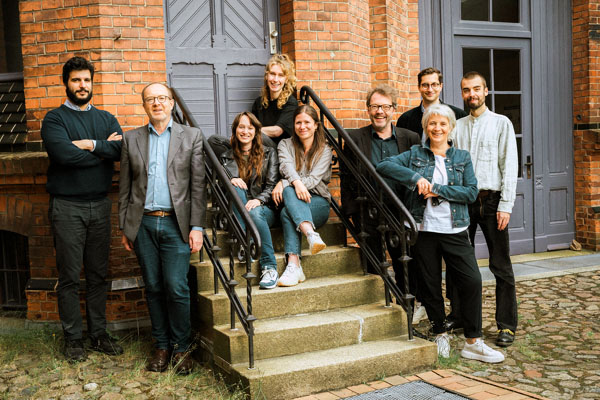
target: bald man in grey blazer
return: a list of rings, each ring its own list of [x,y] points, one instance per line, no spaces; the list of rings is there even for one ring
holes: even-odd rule
[[[172,120],[174,102],[171,89],[161,83],[154,83],[145,87],[142,93],[144,108],[150,120],[148,125],[127,132],[123,135],[120,171],[119,212],[119,226],[122,231],[122,243],[128,251],[134,250],[143,273],[148,307],[152,325],[152,335],[155,341],[155,353],[146,366],[148,370],[158,372],[166,370],[171,360],[177,373],[188,374],[194,367],[190,356],[191,334],[190,309],[190,293],[187,278],[189,268],[190,254],[201,249],[203,241],[203,228],[206,208],[203,151],[203,138],[200,129],[180,125]]]

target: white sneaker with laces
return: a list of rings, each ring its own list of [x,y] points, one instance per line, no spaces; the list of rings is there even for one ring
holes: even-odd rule
[[[311,253],[313,255],[318,253],[322,250],[326,248],[326,245],[323,241],[320,236],[317,232],[311,232],[306,235],[307,239]]]
[[[277,286],[278,277],[278,273],[276,267],[268,267],[263,269],[259,286],[262,289],[271,289]]]
[[[444,334],[440,334],[435,338],[435,342],[437,346],[438,354],[440,356],[444,358],[449,358],[450,356],[450,336],[446,333],[442,333]]]
[[[427,315],[425,307],[421,305],[417,305],[415,309],[413,315],[413,319],[412,323],[414,324],[418,324],[419,322],[425,318],[427,318]]]
[[[302,282],[306,279],[301,266],[297,265],[293,263],[288,263],[284,272],[281,276],[278,281],[278,286],[294,286]]]
[[[489,347],[484,342],[481,338],[477,338],[475,343],[471,344],[465,343],[463,350],[461,352],[461,357],[469,359],[477,360],[488,363],[498,363],[504,361],[505,357],[502,353]]]

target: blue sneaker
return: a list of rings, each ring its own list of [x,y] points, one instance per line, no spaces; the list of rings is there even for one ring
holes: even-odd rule
[[[273,266],[269,266],[262,269],[261,280],[258,286],[262,289],[272,289],[277,286],[278,276],[277,268]]]

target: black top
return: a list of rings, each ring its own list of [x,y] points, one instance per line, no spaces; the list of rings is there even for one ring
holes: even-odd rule
[[[291,94],[286,103],[279,110],[277,107],[277,100],[270,100],[267,109],[263,108],[261,103],[263,98],[259,97],[254,101],[252,108],[252,113],[256,116],[263,126],[278,126],[282,128],[283,132],[279,137],[272,137],[271,139],[277,144],[280,140],[291,137],[294,129],[293,115],[298,105],[298,100]]]
[[[420,105],[402,114],[399,118],[397,122],[397,126],[411,130],[418,133],[422,139],[423,131],[422,122],[423,112],[421,108],[422,106],[422,101]],[[464,110],[442,102],[439,103],[449,106],[454,112],[457,120],[464,117],[468,115]]]
[[[113,161],[118,161],[120,157],[121,141],[106,141],[114,131],[122,135],[121,127],[113,115],[105,111],[93,107],[88,111],[75,111],[64,105],[47,113],[42,124],[41,134],[50,162],[48,169],[46,189],[51,195],[77,201],[99,200],[105,197],[111,186],[113,173]],[[96,140],[96,145],[94,151],[81,150],[71,142],[79,139],[89,139]]]

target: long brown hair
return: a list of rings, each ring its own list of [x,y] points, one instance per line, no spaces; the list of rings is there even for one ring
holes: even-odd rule
[[[281,93],[277,100],[277,108],[281,109],[288,100],[290,96],[294,94],[296,85],[296,79],[294,63],[287,54],[274,54],[269,60],[265,67],[264,82],[261,92],[261,103],[263,108],[267,109],[270,99],[270,94],[267,82],[267,78],[270,70],[273,65],[279,65],[281,68],[286,78],[287,78]]]
[[[326,139],[324,129],[317,112],[311,105],[300,105],[296,110],[293,117],[294,123],[296,118],[300,114],[305,113],[315,121],[316,128],[312,145],[306,157],[306,167],[307,171],[310,171],[314,160],[320,156],[326,144]],[[300,172],[304,161],[304,147],[301,141],[297,135],[294,128],[294,132],[292,136],[292,141],[295,151],[295,158],[296,170]]]
[[[234,158],[238,166],[240,178],[246,182],[251,178],[253,169],[256,172],[257,177],[260,181],[262,170],[262,165],[264,158],[264,151],[262,143],[261,131],[262,125],[256,117],[250,112],[245,111],[237,115],[234,120],[231,127],[232,129],[231,142]],[[247,160],[244,160],[241,145],[237,137],[236,131],[241,119],[243,116],[247,116],[252,125],[255,129],[255,135],[252,141],[249,155]]]

